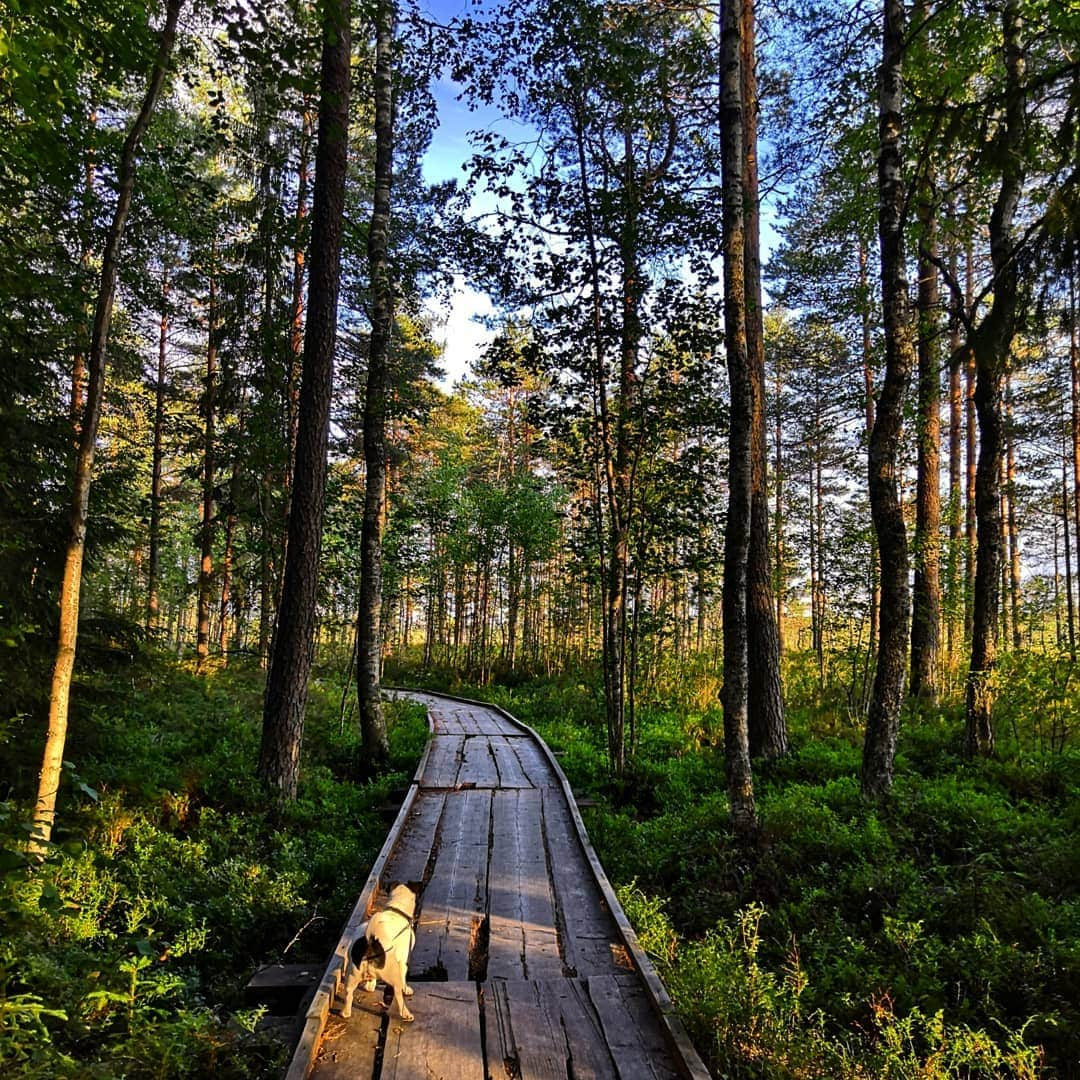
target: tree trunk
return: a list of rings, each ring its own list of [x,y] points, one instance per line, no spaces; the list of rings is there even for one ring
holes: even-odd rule
[[[915,566],[911,637],[911,695],[935,702],[938,692],[938,657],[940,642],[941,591],[940,586],[940,375],[937,342],[938,275],[935,263],[938,253],[935,224],[929,190],[924,190],[919,206],[921,252],[918,262],[918,396],[916,515],[914,544]]]
[[[951,308],[949,346],[949,502],[948,507],[949,529],[949,555],[947,573],[948,609],[948,625],[947,646],[951,665],[956,645],[955,632],[958,620],[963,610],[960,594],[961,531],[963,508],[961,485],[962,460],[961,456],[963,404],[961,381],[961,365],[964,359],[960,330],[958,300],[954,298]],[[950,258],[950,273],[955,281],[957,271],[957,260],[954,248]]]
[[[162,268],[161,300],[162,304],[159,325],[158,358],[156,377],[151,491],[150,496],[149,547],[146,622],[146,629],[149,634],[158,627],[159,600],[161,509],[163,466],[166,363],[167,358],[169,267],[167,261]]]
[[[861,305],[861,344],[865,422],[865,434],[868,446],[873,431],[876,409],[874,387],[871,296],[868,269],[868,252],[866,242],[860,237],[858,243],[858,259]],[[875,535],[871,540],[869,576],[869,593],[868,638],[864,669],[862,694],[860,705],[862,711],[866,711],[869,705],[870,675],[871,661],[876,652],[879,630],[880,600],[880,576],[878,570],[879,561]]]
[[[754,383],[751,377],[746,328],[745,249],[744,139],[740,41],[743,22],[743,0],[731,0],[724,4],[721,45],[721,95],[724,311],[726,352],[730,389],[729,453],[729,500],[725,542],[723,596],[724,661],[722,699],[724,718],[726,780],[732,821],[735,834],[747,840],[757,832],[757,821],[749,753],[748,714],[748,566],[752,501],[752,431],[754,411]]]
[[[817,585],[816,594],[817,616],[817,634],[816,646],[820,688],[824,690],[826,681],[825,664],[825,643],[827,600],[827,583],[824,559],[825,543],[823,485],[823,463],[824,449],[820,442],[817,447],[813,463],[814,483],[814,498],[812,527],[815,534],[815,546],[817,553]],[[819,420],[816,427],[823,440],[824,427]],[[818,397],[819,405],[822,400]]]
[[[282,592],[265,700],[258,775],[278,800],[295,798],[310,670],[313,659],[318,576],[327,463],[327,451],[340,278],[341,249],[348,142],[350,71],[350,0],[324,0],[318,141],[313,203],[308,320],[305,329],[303,373],[300,394],[296,461]]]
[[[382,538],[386,501],[386,411],[389,388],[389,366],[394,315],[394,289],[388,255],[393,155],[392,56],[395,12],[393,0],[379,0],[374,11],[376,26],[374,104],[376,146],[373,209],[368,237],[368,254],[371,291],[371,332],[363,426],[363,439],[366,473],[361,545],[361,574],[358,629],[357,686],[363,760],[368,767],[386,760],[390,751],[380,697],[382,574]]]
[[[216,243],[211,249],[208,314],[208,337],[203,398],[204,426],[202,500],[200,535],[200,568],[198,588],[197,641],[196,645],[197,669],[203,671],[209,655],[210,621],[212,579],[215,472],[215,415],[218,369],[217,284]]]
[[[976,363],[974,353],[969,344],[966,354],[965,371],[965,422],[966,426],[965,457],[966,470],[965,483],[965,575],[964,634],[965,640],[970,641],[973,633],[976,562],[976,511],[975,506],[978,447],[978,431],[975,398],[976,376]],[[965,309],[970,312],[973,304],[973,257],[969,246],[966,256],[966,282]]]
[[[1019,650],[1022,646],[1022,634],[1020,618],[1021,572],[1018,526],[1016,506],[1016,475],[1013,422],[1011,368],[1007,361],[1005,385],[1006,431],[1006,458],[1005,479],[1007,499],[1007,516],[1006,521],[1009,557],[1009,598],[1013,648]]]
[[[775,589],[776,619],[778,647],[782,656],[784,647],[784,603],[787,587],[784,563],[785,559],[784,540],[784,483],[785,475],[783,457],[783,414],[781,405],[782,385],[782,373],[779,359],[777,359],[774,440],[774,501]]]
[[[1062,519],[1064,535],[1065,580],[1067,623],[1067,637],[1070,656],[1075,661],[1076,649],[1075,616],[1072,581],[1072,568],[1070,534],[1070,514],[1066,459],[1063,452],[1061,466],[1062,478]],[[1060,626],[1060,614],[1059,612],[1058,641],[1060,646],[1063,637]],[[1056,524],[1055,527],[1055,573],[1057,560],[1056,555]]]
[[[235,535],[238,522],[238,510],[242,476],[237,455],[233,457],[226,518],[221,578],[219,617],[219,649],[223,663],[227,663],[232,637],[232,620],[229,609],[232,598],[232,579],[235,554]],[[244,427],[243,400],[242,398],[239,425],[239,442],[243,445]]]
[[[59,600],[58,644],[51,685],[47,733],[28,849],[32,856],[43,857],[51,837],[66,739],[70,689],[76,650],[83,562],[93,461],[104,393],[107,343],[119,269],[120,246],[133,195],[137,152],[164,83],[175,40],[177,23],[182,0],[168,0],[157,54],[144,100],[122,146],[117,172],[118,198],[103,250],[101,277],[87,362],[86,393],[69,514],[69,532]]]
[[[1009,354],[1018,323],[1020,297],[1013,224],[1025,176],[1022,148],[1025,125],[1022,77],[1023,62],[1018,40],[1020,19],[1017,0],[1006,0],[1002,13],[1005,72],[1004,126],[1000,135],[1001,180],[990,219],[989,233],[993,278],[993,297],[990,310],[970,335],[976,370],[975,404],[979,423],[979,455],[976,476],[977,555],[975,577],[971,659],[966,691],[967,723],[964,748],[969,755],[994,752],[992,713],[994,694],[992,675],[996,663],[998,595],[1002,555],[999,486],[1005,434],[1002,410],[1002,387]]]
[[[779,631],[774,612],[768,529],[767,450],[765,406],[765,375],[760,256],[760,218],[757,149],[758,100],[757,96],[754,0],[743,0],[740,33],[740,51],[743,121],[744,277],[748,366],[752,389],[751,442],[751,508],[747,595],[748,648],[755,661],[749,665],[748,704],[748,730],[751,755],[770,759],[783,755],[789,750],[781,680]]]
[[[292,482],[290,472],[294,447],[291,428],[287,434],[289,459],[283,477],[279,472],[273,432],[276,419],[282,378],[277,337],[274,321],[279,255],[274,242],[274,221],[278,199],[275,190],[270,140],[270,118],[267,105],[260,95],[256,103],[257,142],[263,160],[258,181],[258,203],[261,208],[258,234],[262,266],[261,310],[259,332],[259,352],[262,368],[261,389],[265,427],[270,439],[265,438],[259,482],[260,522],[260,659],[264,664],[269,652],[274,623],[274,609],[282,585],[278,574],[283,566],[286,552],[288,512],[286,508],[281,517],[275,512],[275,490],[280,480],[285,496],[283,502],[287,505]],[[288,370],[285,374],[287,411],[292,406],[293,414],[287,418],[287,424],[295,424],[295,394],[297,387],[288,380],[296,375],[299,358],[291,353]]]
[[[1080,537],[1080,329],[1077,316],[1076,264],[1077,254],[1074,250],[1069,267],[1069,306],[1071,413],[1071,439],[1073,478],[1073,487],[1074,535]]]
[[[302,240],[304,222],[308,213],[307,201],[309,178],[309,161],[311,130],[311,112],[305,107],[303,118],[297,178],[297,201],[295,213],[296,244],[293,259],[293,270],[291,290],[290,343],[286,393],[287,462],[286,466],[284,520],[288,521],[291,499],[292,476],[295,466],[297,436],[299,393],[303,351],[304,307],[304,280],[305,258]]]
[[[881,799],[891,788],[906,668],[910,609],[907,538],[902,507],[899,500],[896,464],[902,424],[904,395],[915,360],[910,330],[903,239],[904,186],[900,148],[902,125],[902,70],[904,46],[904,0],[884,0],[878,171],[882,295],[885,337],[885,371],[869,446],[869,495],[881,566],[881,598],[879,639],[875,677],[868,714],[860,785],[865,798]]]

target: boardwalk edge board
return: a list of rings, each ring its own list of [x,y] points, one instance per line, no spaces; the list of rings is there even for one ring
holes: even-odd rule
[[[675,1010],[669,994],[624,912],[590,841],[570,785],[555,755],[535,730],[497,704],[426,689],[383,687],[388,694],[420,694],[491,710],[531,737],[554,772],[562,791],[579,840],[598,887],[646,992],[646,999],[657,1018],[686,1080],[712,1080]],[[346,955],[357,927],[365,921],[382,873],[419,791],[420,783],[434,741],[430,736],[403,803],[369,875],[307,1012],[303,1029],[285,1076],[285,1080],[305,1080],[313,1066],[332,1003],[340,988]],[[428,712],[428,728],[434,733],[434,721]]]

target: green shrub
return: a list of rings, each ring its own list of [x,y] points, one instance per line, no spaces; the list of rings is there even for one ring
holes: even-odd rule
[[[95,708],[74,724],[67,753],[79,764],[80,777],[68,770],[50,857],[39,867],[28,867],[21,855],[27,804],[0,803],[0,1074],[15,1077],[261,1077],[273,1074],[283,1062],[283,1045],[259,1032],[259,1012],[243,1008],[240,991],[257,964],[282,957],[323,961],[336,938],[387,832],[377,808],[413,773],[428,732],[422,710],[403,702],[388,706],[392,770],[360,784],[351,779],[359,736],[339,719],[340,687],[316,680],[312,685],[299,798],[279,813],[272,813],[253,775],[259,740],[261,672],[238,667],[200,679],[163,659],[141,686],[121,692],[103,685]]]

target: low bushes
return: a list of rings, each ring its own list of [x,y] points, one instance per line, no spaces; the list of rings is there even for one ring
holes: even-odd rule
[[[858,791],[861,731],[848,717],[825,716],[819,701],[789,706],[792,754],[756,769],[755,784],[764,831],[756,851],[745,851],[732,840],[724,789],[719,710],[674,709],[665,702],[639,709],[638,750],[626,781],[616,785],[607,775],[603,723],[596,693],[579,681],[477,689],[536,726],[555,749],[575,788],[590,793],[599,805],[584,812],[591,838],[646,947],[651,951],[697,1044],[717,1077],[981,1077],[1080,1076],[1080,768],[1080,753],[1067,741],[1050,748],[1044,723],[999,709],[1000,757],[967,763],[960,756],[962,718],[957,711],[927,712],[905,718],[893,797],[881,810],[863,803]],[[1063,684],[1054,660],[1028,657],[1028,665],[1050,664],[1052,672],[1013,673],[1028,688]],[[1007,708],[1035,710],[1039,700],[1009,697]]]
[[[256,966],[274,958],[321,961],[328,953],[386,835],[377,809],[410,777],[427,736],[422,710],[404,703],[391,706],[392,771],[362,784],[351,779],[357,736],[336,718],[340,687],[313,685],[300,798],[280,814],[271,813],[253,777],[261,719],[261,672],[230,670],[202,679],[162,661],[149,681],[119,696],[103,692],[91,712],[77,718],[68,752],[79,771],[68,770],[53,851],[45,865],[32,871],[20,862],[26,803],[0,803],[0,919],[0,1074],[27,1077],[240,1077],[273,1075],[283,1058],[283,1046],[256,1030],[260,1011],[243,1008],[241,989]]]

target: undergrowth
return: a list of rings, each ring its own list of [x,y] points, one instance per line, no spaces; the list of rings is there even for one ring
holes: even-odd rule
[[[868,806],[858,794],[862,723],[820,699],[789,699],[790,755],[754,770],[763,834],[756,850],[746,851],[732,841],[723,777],[722,720],[719,708],[689,686],[638,709],[637,749],[627,777],[617,784],[607,772],[601,693],[590,678],[538,680],[513,686],[444,687],[497,701],[540,732],[555,750],[574,788],[597,801],[584,813],[590,837],[646,948],[651,952],[695,1043],[716,1077],[920,1078],[1080,1077],[1080,750],[1062,734],[1072,702],[1052,701],[1056,688],[1072,689],[1052,658],[1012,657],[998,713],[999,754],[990,761],[966,762],[960,755],[962,718],[958,707],[906,716],[902,730],[893,795],[884,809]],[[814,687],[809,658],[793,658],[788,687]]]
[[[254,778],[261,718],[261,671],[229,669],[201,678],[158,657],[153,664],[131,669],[131,679],[86,686],[82,699],[93,703],[74,718],[67,751],[69,759],[51,854],[43,867],[29,867],[22,857],[29,801],[17,788],[0,805],[0,1073],[12,1077],[247,1077],[275,1075],[283,1062],[284,1045],[260,1031],[261,1010],[244,1007],[242,988],[256,967],[269,960],[324,961],[385,837],[386,823],[377,811],[412,774],[428,734],[421,710],[404,702],[390,706],[391,770],[362,784],[352,780],[358,738],[338,717],[340,686],[315,679],[312,686],[299,799],[280,813],[271,812]],[[28,721],[11,724],[4,743],[5,775],[14,776],[40,743]]]

